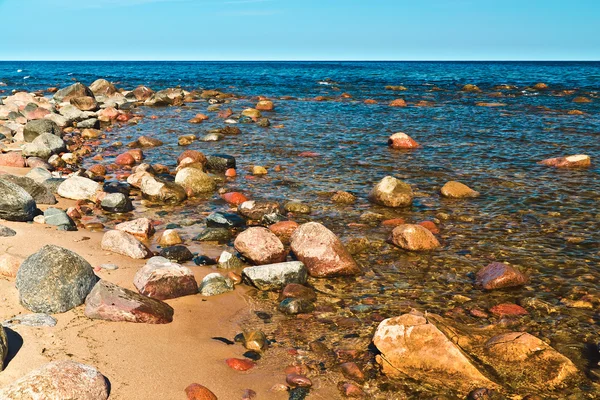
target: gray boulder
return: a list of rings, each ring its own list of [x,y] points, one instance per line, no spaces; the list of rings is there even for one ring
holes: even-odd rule
[[[63,210],[51,207],[44,211],[44,217],[46,225],[51,225],[59,227],[63,227],[63,229],[68,230],[72,230],[75,226],[74,222],[71,219]]]
[[[61,137],[62,135],[62,131],[58,125],[54,122],[48,119],[31,120],[25,125],[23,133],[25,142],[32,142],[35,138],[44,133],[49,133]]]
[[[122,193],[109,193],[102,199],[101,204],[102,209],[109,212],[116,213],[125,213],[129,212],[133,210],[133,206],[128,196],[127,196]]]
[[[48,188],[44,186],[30,178],[25,176],[5,175],[1,178],[17,185],[26,191],[34,200],[38,204],[53,205],[57,203],[56,198]]]
[[[291,283],[304,284],[307,280],[307,270],[304,263],[297,261],[288,262],[257,266],[244,268],[242,273],[243,277],[247,282],[261,290],[279,290]]]
[[[0,178],[0,219],[3,219],[11,221],[31,221],[35,215],[36,211],[36,203],[29,193],[19,186],[9,181]]]
[[[25,176],[32,179],[36,182],[41,184],[42,183],[48,179],[52,179],[52,175],[51,173],[48,169],[40,167],[35,167],[30,170]]]
[[[88,87],[78,82],[59,90],[54,94],[53,98],[57,103],[64,102],[69,102],[72,98],[85,97],[85,96],[94,97],[93,93]]]
[[[33,312],[44,313],[62,313],[81,305],[98,280],[90,264],[80,256],[73,252],[62,247],[51,245],[46,245],[37,252],[26,259],[18,270],[16,281],[16,286],[19,291],[19,297],[22,305]]]

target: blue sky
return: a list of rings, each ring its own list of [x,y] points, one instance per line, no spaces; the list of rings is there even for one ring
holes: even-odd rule
[[[0,59],[5,60],[600,60],[600,0],[594,0],[338,0],[0,0],[0,12],[3,37],[0,41]]]

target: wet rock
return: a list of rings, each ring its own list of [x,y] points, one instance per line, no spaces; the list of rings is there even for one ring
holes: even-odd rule
[[[232,168],[236,169],[236,161],[235,157],[229,155],[221,154],[213,154],[215,155],[210,155],[207,159],[206,167],[208,171],[215,172],[224,172],[228,169]]]
[[[264,118],[259,118],[256,122],[256,124],[257,126],[265,128],[270,126],[271,124],[269,119],[262,117]]]
[[[310,206],[296,201],[291,201],[284,204],[284,209],[288,212],[300,214],[310,214],[312,210]]]
[[[583,168],[591,166],[591,158],[587,155],[580,154],[578,155],[573,155],[564,157],[552,158],[541,161],[538,163],[540,164],[557,168]]]
[[[140,136],[136,141],[130,144],[130,147],[136,147],[149,148],[162,146],[164,144],[161,140],[147,136]]]
[[[485,353],[489,357],[488,361],[496,373],[513,387],[517,388],[521,386],[538,389],[553,389],[564,384],[578,375],[578,370],[570,360],[536,337],[525,332],[509,332],[491,338],[485,344]]]
[[[210,133],[201,137],[200,140],[204,142],[214,142],[222,140],[226,137],[225,136],[219,133]]]
[[[55,135],[60,138],[62,135],[62,131],[60,127],[54,122],[50,120],[46,119],[40,119],[38,120],[29,121],[25,126],[23,132],[24,140],[27,142],[33,142],[34,139],[41,135],[45,133],[49,133]]]
[[[275,202],[263,201],[245,201],[238,206],[238,213],[247,218],[252,220],[259,221],[266,215],[279,212],[279,204]]]
[[[217,400],[217,396],[213,393],[207,388],[201,385],[195,383],[188,386],[185,390],[186,395],[188,400]]]
[[[229,192],[221,195],[221,198],[225,200],[228,204],[235,206],[238,206],[248,201],[248,199],[246,196],[239,192]]]
[[[131,166],[135,165],[136,161],[132,154],[128,153],[123,153],[117,156],[115,160],[115,164],[122,166]]]
[[[406,207],[412,205],[413,195],[412,188],[407,184],[391,176],[387,176],[380,181],[371,191],[369,195],[369,200],[374,203],[379,205],[396,208],[401,207]]]
[[[16,231],[15,231],[12,229],[2,225],[0,225],[0,237],[11,237],[16,235]]]
[[[314,290],[301,284],[295,283],[288,283],[283,289],[280,295],[280,300],[285,300],[283,299],[290,298],[303,299],[312,302],[316,301],[317,297]]]
[[[179,170],[174,181],[183,187],[190,198],[202,193],[213,192],[216,188],[216,184],[213,178],[212,178],[201,170],[196,168],[191,168],[190,167]]]
[[[99,107],[98,103],[94,97],[88,96],[81,96],[83,97],[78,97],[70,99],[70,103],[77,108],[82,111],[96,111]]]
[[[435,249],[441,246],[439,242],[431,232],[421,225],[409,224],[404,224],[396,227],[392,232],[390,240],[393,244],[403,249],[411,251],[426,251]]]
[[[0,324],[0,373],[4,368],[4,363],[8,355],[8,341],[4,327]]]
[[[189,165],[199,165],[202,167],[206,166],[207,160],[206,156],[202,153],[198,151],[192,150],[185,150],[178,156],[177,163],[180,168],[183,168]]]
[[[442,187],[440,191],[442,196],[450,198],[471,198],[478,197],[480,194],[476,191],[463,184],[459,182],[453,181],[449,181]]]
[[[125,232],[135,236],[139,238],[146,239],[152,236],[155,232],[154,225],[153,227],[152,221],[147,218],[139,218],[134,220],[121,223],[116,225],[114,229]]]
[[[295,315],[309,313],[314,311],[315,307],[313,302],[305,299],[293,298],[286,298],[279,303],[278,310],[287,315]]]
[[[13,183],[3,179],[0,179],[0,219],[11,221],[31,221],[35,215],[36,209],[36,203],[29,193],[19,186]]]
[[[257,104],[255,108],[256,110],[263,111],[273,111],[274,109],[274,104],[272,101],[268,100],[260,100]]]
[[[183,262],[192,260],[194,256],[191,252],[186,246],[180,245],[176,245],[172,246],[166,247],[161,250],[160,255],[166,259],[178,262]]]
[[[361,388],[354,384],[349,382],[344,382],[339,384],[339,389],[342,395],[347,398],[355,398],[360,399],[365,398],[365,394],[364,392]]]
[[[282,222],[277,222],[269,226],[269,230],[275,234],[284,244],[290,244],[291,237],[298,227],[299,225],[294,221],[280,221]]]
[[[331,199],[334,203],[345,204],[351,204],[355,202],[356,201],[356,197],[350,193],[343,191],[337,191],[331,198]]]
[[[279,290],[290,284],[302,284],[306,283],[307,277],[307,270],[302,262],[295,261],[257,266],[244,268],[242,275],[247,282],[260,290]]]
[[[435,234],[439,234],[440,232],[440,230],[434,222],[430,221],[423,221],[418,223],[418,225],[422,226],[427,229],[432,233]],[[398,225],[405,223],[403,222]]]
[[[151,253],[145,245],[140,242],[131,234],[117,230],[113,230],[105,233],[102,240],[101,247],[104,250],[127,256],[134,259],[143,259],[148,257]]]
[[[211,242],[226,243],[233,237],[229,229],[225,228],[205,228],[202,232],[193,239],[199,241]]]
[[[499,289],[503,288],[519,286],[526,284],[529,281],[527,277],[517,269],[509,265],[502,263],[495,262],[488,265],[477,272],[476,279],[476,284],[487,290]]]
[[[60,209],[50,207],[44,211],[44,218],[45,224],[59,227],[64,226],[68,230],[75,228],[75,224],[67,214],[66,212]]]
[[[316,277],[326,277],[356,275],[362,272],[352,257],[346,250],[336,235],[324,226],[315,222],[311,222],[302,225],[296,229],[291,238],[291,248],[298,260],[303,262],[308,270],[309,275]]]
[[[6,181],[9,181],[19,186],[25,190],[34,200],[38,204],[53,205],[57,203],[56,199],[50,190],[32,179],[28,177],[24,176],[6,175],[2,175],[1,178]]]
[[[93,367],[72,361],[55,361],[45,365],[38,369],[31,372],[0,390],[0,398],[4,400],[52,400],[75,399],[98,400],[107,400],[109,396],[109,386],[107,380],[98,370]]]
[[[163,232],[159,241],[159,243],[162,247],[166,247],[175,245],[183,243],[183,241],[176,230],[174,229],[168,229]]]
[[[418,143],[408,135],[402,132],[398,132],[390,136],[388,140],[388,146],[394,149],[410,149],[420,147]]]
[[[172,307],[162,301],[145,296],[103,280],[101,280],[95,286],[86,299],[85,306],[85,314],[88,318],[112,321],[121,321],[139,323],[160,324],[164,324],[172,322],[174,311]]]
[[[83,303],[86,297],[98,280],[94,274],[91,265],[81,257],[72,251],[54,245],[46,245],[25,260],[19,269],[17,275],[16,286],[19,291],[19,298],[22,305],[33,312],[46,313],[60,313],[65,312]]]
[[[218,212],[214,212],[207,217],[206,222],[207,227],[212,228],[234,228],[243,227],[245,224],[245,220],[236,214]]]
[[[211,273],[204,277],[200,285],[199,292],[204,296],[212,296],[221,294],[229,292],[234,290],[234,282],[229,278],[222,275],[218,273]]]
[[[179,105],[183,104],[185,96],[185,92],[181,89],[177,88],[168,88],[155,93],[149,98],[145,102],[145,106],[160,106]]]
[[[312,386],[312,382],[310,379],[303,375],[297,374],[291,373],[293,374],[288,374],[286,377],[286,383],[292,387],[303,387],[307,388]]]
[[[497,388],[496,384],[487,379],[470,361],[454,343],[432,323],[419,313],[414,312],[385,320],[379,324],[372,341],[382,354],[377,356],[377,361],[382,367],[383,372],[390,377],[402,377],[408,375],[414,379],[435,385],[453,389],[465,394],[478,387],[484,387]]]
[[[230,269],[239,268],[243,266],[243,262],[239,258],[227,251],[223,251],[220,256],[218,260],[218,268],[225,269]]]
[[[479,388],[470,392],[467,397],[467,400],[507,400],[507,398],[497,391],[492,389],[483,388]]]
[[[104,196],[101,202],[102,209],[108,212],[115,213],[126,213],[134,210],[131,200],[125,195],[121,193],[109,193]]]
[[[268,346],[268,341],[264,333],[259,330],[254,330],[256,331],[243,332],[243,344],[245,348],[252,351],[261,352],[265,350]]]
[[[154,91],[146,86],[141,85],[134,89],[131,93],[130,91],[131,97],[128,93],[127,98],[132,98],[138,101],[145,101],[149,99],[154,93]]]
[[[61,197],[76,200],[94,200],[97,192],[100,188],[100,184],[90,179],[79,176],[72,176],[63,182],[62,182],[58,188],[58,193]]]
[[[467,84],[463,86],[461,90],[465,92],[480,92],[481,90],[479,87],[473,84]]]
[[[200,265],[204,266],[211,265],[216,265],[217,263],[218,262],[214,259],[207,256],[201,255],[197,256],[193,259],[193,260],[196,265]]]
[[[196,136],[194,135],[183,135],[178,138],[178,145],[181,146],[188,146],[192,144],[196,139]]]
[[[277,263],[285,261],[287,254],[283,244],[276,235],[266,228],[260,227],[251,227],[239,234],[234,242],[234,246],[239,253],[245,258],[253,264],[257,265],[261,265]]]
[[[361,383],[365,381],[365,376],[363,372],[357,364],[352,362],[341,363],[340,368],[343,374],[347,379],[351,379],[357,382]]]
[[[169,261],[166,257],[152,257],[136,274],[134,278],[134,285],[140,293],[146,296],[162,300],[180,297],[198,293],[198,286],[193,273],[190,269]]]
[[[406,107],[407,105],[406,101],[403,99],[396,99],[389,103],[389,106],[392,107]]]
[[[246,371],[256,366],[256,363],[250,360],[246,359],[232,358],[228,358],[230,359],[225,360],[227,365],[232,369],[239,371]]]
[[[252,167],[252,174],[256,176],[257,175],[265,175],[268,173],[267,169],[261,166],[256,165]]]
[[[492,307],[489,311],[498,317],[502,317],[509,316],[507,317],[516,316],[522,316],[528,314],[527,310],[515,304],[511,303],[503,303]]]
[[[141,180],[141,190],[144,198],[152,202],[166,204],[181,204],[187,197],[185,189],[176,183],[164,181],[149,174],[145,174]]]

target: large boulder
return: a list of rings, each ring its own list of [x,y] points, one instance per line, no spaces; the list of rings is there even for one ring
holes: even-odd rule
[[[191,167],[187,167],[178,171],[175,178],[175,182],[184,188],[188,197],[193,197],[199,194],[211,192],[215,190],[216,186],[214,179],[200,169]]]
[[[162,300],[180,297],[198,293],[198,285],[195,279],[193,272],[188,268],[172,262],[163,257],[152,257],[136,274],[134,278],[134,284],[140,293],[146,296]]]
[[[239,234],[234,242],[234,246],[238,252],[242,254],[247,260],[256,265],[261,265],[277,263],[285,261],[287,254],[283,244],[277,236],[268,229],[263,227],[251,227]]]
[[[456,181],[449,181],[442,187],[440,191],[443,196],[449,198],[470,198],[479,197],[480,193],[461,183]]]
[[[412,224],[403,224],[396,227],[392,232],[390,240],[393,244],[403,249],[411,251],[423,251],[432,250],[440,247],[440,243],[430,230],[420,225]]]
[[[69,250],[55,245],[46,245],[37,252],[26,259],[18,270],[16,282],[21,304],[31,311],[41,313],[61,313],[83,304],[84,300],[98,280],[90,264],[80,256]]]
[[[41,119],[37,120],[29,121],[25,126],[23,132],[24,140],[27,142],[32,142],[35,138],[44,133],[49,133],[61,137],[62,135],[62,131],[58,125],[54,122],[48,119]]]
[[[139,323],[164,324],[172,322],[174,311],[169,305],[159,300],[153,299],[135,292],[118,286],[106,281],[100,280],[86,298],[85,314],[88,318],[115,321],[121,321]]]
[[[127,256],[134,259],[143,259],[148,257],[151,253],[149,249],[132,235],[128,233],[117,230],[113,230],[105,233],[101,243],[101,249]]]
[[[35,215],[36,211],[36,204],[34,200],[28,192],[16,184],[0,178],[0,219],[3,219],[11,221],[31,221]]]
[[[70,99],[70,103],[77,108],[82,111],[96,111],[99,107],[98,103],[94,97],[88,96],[81,96],[83,97],[78,97]]]
[[[141,190],[144,198],[152,202],[166,204],[178,204],[184,201],[187,197],[185,189],[176,183],[163,181],[150,174],[146,173],[141,179]]]
[[[38,183],[32,179],[25,176],[3,175],[2,179],[9,181],[19,186],[29,193],[36,203],[37,204],[53,205],[57,203],[56,198],[48,188]]]
[[[246,281],[260,290],[281,290],[289,284],[302,284],[306,283],[307,277],[307,270],[303,263],[298,261],[288,262],[257,266],[244,268],[242,273],[243,277]]]
[[[88,87],[78,82],[59,90],[55,93],[53,97],[55,101],[59,103],[64,102],[69,102],[72,98],[85,97],[85,96],[94,97],[93,93]]]
[[[291,248],[298,260],[304,263],[310,275],[314,277],[347,276],[360,274],[361,270],[350,254],[347,251],[337,236],[323,225],[314,221],[298,226],[291,238]]]
[[[55,361],[45,365],[38,369],[33,371],[11,384],[0,390],[0,399],[5,400],[64,400],[68,399],[107,400],[109,396],[109,385],[107,380],[98,370],[93,367],[73,361],[67,360],[63,361]]]
[[[153,90],[145,86],[140,85],[135,89],[127,94],[126,98],[133,99],[139,101],[145,101],[152,97],[152,96],[155,92]]]
[[[179,105],[183,104],[185,96],[185,92],[181,89],[177,88],[169,88],[157,92],[145,101],[145,105],[150,106],[160,106]]]
[[[369,195],[369,200],[374,203],[383,206],[396,208],[401,207],[406,207],[412,205],[413,193],[411,186],[391,176],[387,176],[380,181],[371,191]]]
[[[76,200],[94,200],[97,192],[101,187],[99,183],[87,178],[80,176],[72,176],[62,182],[58,188],[58,193],[61,197]]]
[[[408,376],[419,381],[423,381],[435,386],[447,388],[457,391],[465,395],[472,390],[480,387],[497,388],[497,385],[484,376],[471,362],[458,346],[452,342],[449,338],[424,316],[417,311],[397,317],[386,319],[380,323],[374,335],[373,342],[381,354],[377,356],[377,361],[382,367],[383,373],[391,377],[401,377]]]
[[[116,87],[111,83],[105,79],[98,79],[92,83],[89,88],[95,96],[110,96],[116,93],[117,91]]]

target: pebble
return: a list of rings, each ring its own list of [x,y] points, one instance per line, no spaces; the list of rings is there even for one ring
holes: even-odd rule
[[[239,371],[246,371],[251,369],[256,366],[256,363],[250,360],[246,359],[232,358],[230,358],[225,360],[226,364],[232,369]]]

